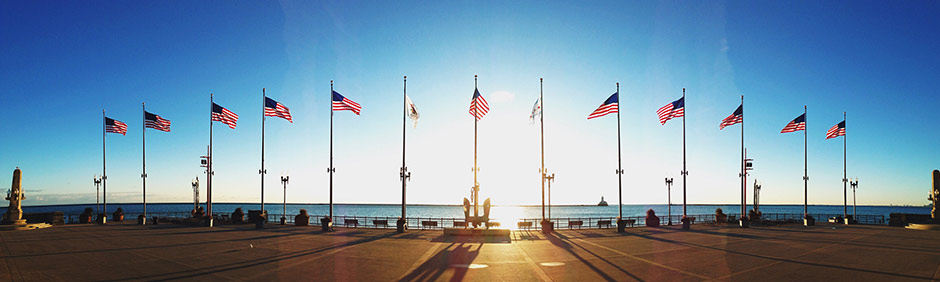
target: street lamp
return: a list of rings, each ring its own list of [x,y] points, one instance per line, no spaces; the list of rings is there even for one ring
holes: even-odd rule
[[[282,176],[280,177],[283,187],[284,191],[283,195],[284,199],[283,206],[283,211],[281,219],[281,225],[285,225],[286,223],[286,186],[289,180],[289,176]]]
[[[193,213],[195,214],[198,209],[199,199],[199,182],[198,177],[193,180],[191,184],[193,189],[193,196],[194,204]]]
[[[854,181],[850,180],[849,182],[852,190],[853,190],[853,220],[857,221],[857,213],[856,196],[856,192],[858,184],[858,178],[856,177]]]
[[[671,187],[673,183],[674,178],[665,178],[665,182],[667,186],[667,199],[668,219],[668,225],[672,226],[671,207]]]
[[[100,187],[102,181],[101,177],[99,177],[95,175],[94,177],[93,175],[93,180],[96,187],[96,216],[100,213],[99,209],[100,201],[99,203]]]
[[[554,180],[555,178],[555,174],[553,173],[550,175],[546,175],[545,178],[547,180],[548,186],[548,214],[549,222],[551,222],[551,184]]]

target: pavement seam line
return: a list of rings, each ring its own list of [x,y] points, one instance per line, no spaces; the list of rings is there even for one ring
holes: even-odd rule
[[[425,262],[432,256],[438,252],[443,244],[439,242],[435,242],[433,246],[426,251],[422,256],[417,259],[407,271],[405,271],[403,275],[399,277],[396,281],[401,281],[407,276],[414,271],[421,265]]]
[[[664,268],[674,271],[701,279],[706,280],[711,280],[714,279],[703,275],[686,271],[666,265],[625,253],[618,250],[595,243],[591,242],[581,239],[574,239],[580,242],[592,245],[606,250],[611,251],[624,256],[637,260]]]
[[[809,251],[804,253],[793,256],[790,260],[796,260],[797,258],[805,256],[819,251],[826,248],[838,245],[842,245],[847,242],[854,241],[871,235],[863,235],[858,237],[850,239],[845,241],[832,243]],[[786,262],[784,261],[776,261],[766,265],[754,267],[749,269],[742,270],[734,273],[730,273],[726,275],[717,278],[715,278],[719,280],[731,278],[732,276],[742,274],[748,272],[773,266],[779,264]],[[781,240],[768,239],[774,241],[779,241]]]
[[[938,264],[938,267],[934,274],[934,275],[931,281],[940,281],[940,264]]]
[[[537,276],[543,281],[555,281],[549,277],[544,271],[531,257],[526,251],[525,249],[521,247],[516,244],[511,244],[522,253],[526,261],[535,269]]]

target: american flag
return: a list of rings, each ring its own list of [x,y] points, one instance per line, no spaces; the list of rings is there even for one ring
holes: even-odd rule
[[[683,97],[660,108],[657,112],[660,121],[663,126],[668,120],[673,118],[684,117],[684,97]]]
[[[843,121],[835,125],[827,131],[827,134],[826,139],[828,139],[835,138],[839,136],[845,136],[846,130],[845,125],[845,121]]]
[[[235,128],[238,119],[238,115],[233,112],[214,103],[212,105],[211,121],[219,121],[233,129]]]
[[[798,131],[805,130],[806,122],[805,117],[805,113],[804,113],[793,120],[789,123],[782,129],[781,133],[788,133]]]
[[[337,111],[348,110],[353,112],[359,116],[362,108],[361,105],[347,98],[335,91],[332,91],[332,110]]]
[[[589,115],[587,119],[591,119],[599,117],[612,113],[618,113],[618,108],[619,92],[615,92],[601,105],[594,111]]]
[[[728,126],[740,123],[744,122],[743,121],[743,104],[742,104],[729,116],[722,120],[722,121],[719,128],[720,130]]]
[[[292,117],[290,113],[288,108],[282,104],[270,98],[265,97],[264,111],[264,116],[280,117],[285,119],[292,123]]]
[[[170,121],[152,113],[145,111],[145,127],[154,129],[166,132],[170,132],[170,127],[171,123]]]
[[[477,89],[475,89],[470,105],[469,109],[469,113],[473,116],[478,120],[479,120],[488,113],[489,109],[487,101],[483,97]]]
[[[126,135],[127,131],[127,126],[125,123],[109,118],[105,117],[105,131],[108,133],[116,133],[124,135]]]

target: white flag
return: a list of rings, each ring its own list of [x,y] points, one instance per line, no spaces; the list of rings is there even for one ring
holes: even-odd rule
[[[408,117],[414,121],[414,125],[412,126],[416,127],[417,123],[417,121],[419,118],[419,114],[417,109],[415,105],[410,98],[406,94],[406,105],[405,112]]]
[[[533,107],[532,111],[530,115],[530,124],[534,123],[534,121],[536,117],[541,115],[542,111],[542,104],[540,98],[538,98]]]

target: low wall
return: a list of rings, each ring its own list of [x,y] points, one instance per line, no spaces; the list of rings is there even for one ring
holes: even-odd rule
[[[894,213],[890,213],[889,226],[906,226],[910,223],[932,223],[933,221],[930,214],[914,214]]]
[[[27,223],[46,223],[54,225],[60,225],[65,224],[63,212],[49,212],[45,213],[24,213],[22,218],[26,219]]]

